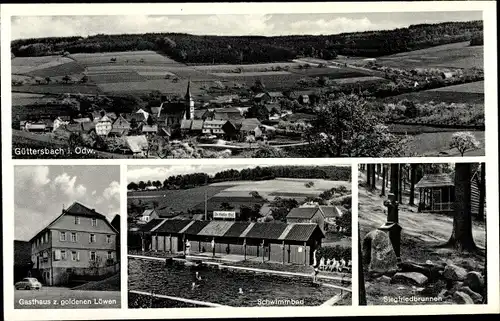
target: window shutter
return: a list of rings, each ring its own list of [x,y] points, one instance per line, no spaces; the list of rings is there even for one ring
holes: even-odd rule
[[[80,258],[79,251],[75,252],[77,253],[77,261],[80,261]]]
[[[57,249],[54,252],[54,258],[56,261],[61,260],[61,250]]]

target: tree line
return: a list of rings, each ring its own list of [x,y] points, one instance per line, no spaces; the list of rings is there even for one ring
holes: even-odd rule
[[[341,180],[346,181],[350,179],[351,174],[350,167],[328,166],[317,167],[307,166],[278,166],[262,167],[258,166],[254,168],[248,168],[240,170],[230,169],[219,172],[212,176],[205,173],[198,173],[170,176],[162,182],[160,180],[132,182],[127,185],[127,190],[144,190],[147,186],[152,186],[158,189],[184,189],[207,185],[217,182],[241,180],[262,180],[273,179],[278,177],[285,178],[301,178],[320,179]]]
[[[345,33],[334,35],[301,35],[268,37],[260,36],[202,36],[179,33],[158,33],[107,35],[102,34],[86,37],[68,37],[34,38],[11,41],[11,55],[23,57],[60,54],[87,53],[150,50],[161,52],[180,62],[189,63],[230,63],[237,64],[260,63],[290,60],[302,56],[319,58],[328,60],[336,58],[338,54],[350,56],[376,57],[452,43],[475,39],[472,43],[477,44],[482,37],[483,21],[472,21],[468,22],[450,22],[435,24],[420,24],[392,30]]]

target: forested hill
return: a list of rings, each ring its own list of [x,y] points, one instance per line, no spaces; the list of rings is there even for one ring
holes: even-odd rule
[[[14,56],[41,56],[54,54],[149,50],[161,52],[180,62],[189,63],[231,63],[236,64],[270,62],[289,60],[301,56],[332,59],[338,54],[352,56],[375,57],[431,47],[456,42],[469,41],[474,37],[482,37],[483,21],[471,21],[469,22],[451,22],[435,24],[421,24],[393,30],[346,33],[335,35],[305,36],[279,36],[275,37],[253,36],[203,36],[175,33],[162,33],[107,35],[98,35],[86,37],[68,37],[25,39],[12,41],[11,49]]]

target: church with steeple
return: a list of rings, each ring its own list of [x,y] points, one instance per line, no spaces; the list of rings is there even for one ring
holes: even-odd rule
[[[166,127],[171,129],[181,125],[182,120],[189,120],[194,118],[194,107],[195,103],[193,97],[191,93],[191,82],[189,79],[188,83],[186,93],[183,100],[177,101],[163,101],[159,107],[152,107],[151,110],[152,111],[151,115],[158,123],[162,127]]]

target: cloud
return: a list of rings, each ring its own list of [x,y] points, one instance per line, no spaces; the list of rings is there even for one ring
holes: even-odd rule
[[[15,171],[16,175],[16,182],[23,181],[21,182],[26,182],[26,181],[30,182],[36,186],[42,186],[47,184],[50,182],[49,175],[49,166],[17,166]]]
[[[153,167],[134,167],[136,166],[129,167],[127,174],[127,183],[134,182],[153,180],[159,180],[162,182],[170,176],[175,175],[181,175],[200,172],[212,175],[218,172],[228,169],[233,169],[240,170],[246,168],[250,168],[257,167],[254,165],[230,165],[208,164],[203,165],[175,166]],[[266,166],[261,164],[260,166]]]
[[[120,200],[120,184],[116,181],[112,181],[109,186],[104,190],[103,195],[104,199],[108,200],[113,199],[119,202]]]
[[[210,15],[185,15],[167,16],[149,15],[93,16],[17,16],[12,18],[12,39],[66,36],[85,36],[100,34],[122,34],[160,32],[177,32],[204,35],[223,35],[227,36],[256,35],[274,36],[279,35],[331,34],[402,27],[410,24],[403,19],[399,21],[376,21],[365,16],[352,17],[342,16],[338,14],[323,14],[319,17],[306,14],[295,14],[291,15],[275,14],[214,14]]]
[[[92,191],[91,195],[94,196],[98,193],[97,192],[95,189],[94,191]]]
[[[66,173],[62,173],[54,179],[52,187],[61,191],[71,199],[79,199],[83,197],[86,192],[86,187],[80,184],[76,185],[77,176],[72,177]]]

